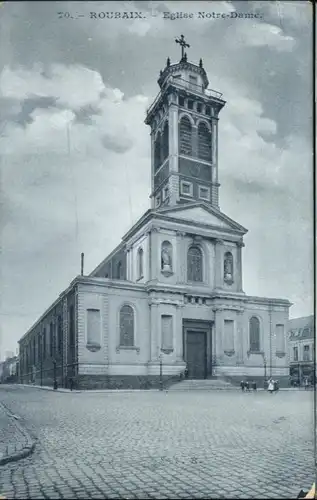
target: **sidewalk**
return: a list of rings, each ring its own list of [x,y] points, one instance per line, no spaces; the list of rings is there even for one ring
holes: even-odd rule
[[[15,386],[22,387],[34,388],[38,389],[51,391],[65,393],[119,393],[152,392],[161,392],[160,389],[77,389],[79,390],[74,389],[72,390],[64,388],[59,388],[55,390],[50,386],[44,386],[29,384],[14,384]],[[305,391],[305,388],[280,388],[279,391]],[[214,389],[205,390],[204,392],[210,392],[219,390],[224,391],[231,391],[231,389],[223,388],[216,388]],[[266,391],[268,390],[261,387],[258,387],[256,392],[261,391]],[[184,391],[176,387],[170,392],[174,392],[178,390],[184,392]],[[242,391],[238,386],[235,387],[236,391]],[[169,392],[169,389],[164,388],[162,391]],[[252,388],[249,392],[253,392]]]
[[[34,451],[35,443],[29,434],[18,421],[18,417],[14,415],[8,410],[4,404],[0,402],[0,466],[10,462],[16,461],[20,459],[28,456]]]

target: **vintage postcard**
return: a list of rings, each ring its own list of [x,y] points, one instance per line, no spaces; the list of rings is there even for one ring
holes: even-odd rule
[[[294,498],[314,495],[316,417],[313,413],[316,383],[314,312],[313,99],[313,46],[314,4],[308,1],[126,1],[0,2],[0,139],[2,195],[1,258],[0,418],[0,495],[5,498]]]

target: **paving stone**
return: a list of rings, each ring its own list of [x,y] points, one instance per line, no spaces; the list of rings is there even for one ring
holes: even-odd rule
[[[36,435],[38,442],[34,454],[16,463],[3,465],[0,470],[0,492],[9,499],[28,498],[151,498],[280,498],[296,497],[300,489],[309,490],[314,478],[311,410],[313,393],[282,391],[273,399],[264,392],[246,395],[239,392],[175,393],[144,392],[116,394],[106,393],[57,393],[13,386],[0,389],[0,398],[12,411],[21,417],[29,432]]]

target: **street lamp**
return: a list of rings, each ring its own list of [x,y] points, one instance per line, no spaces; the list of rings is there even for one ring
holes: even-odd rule
[[[264,372],[264,389],[266,389],[267,381],[267,361],[265,355],[263,355]]]

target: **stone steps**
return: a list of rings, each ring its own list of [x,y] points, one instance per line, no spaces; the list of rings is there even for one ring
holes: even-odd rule
[[[230,383],[220,379],[205,379],[201,380],[197,379],[191,379],[189,380],[184,380],[178,383],[174,384],[170,386],[169,391],[185,391],[194,390],[198,391],[205,390],[203,391],[220,390],[230,390],[241,391],[240,387],[235,386]]]

